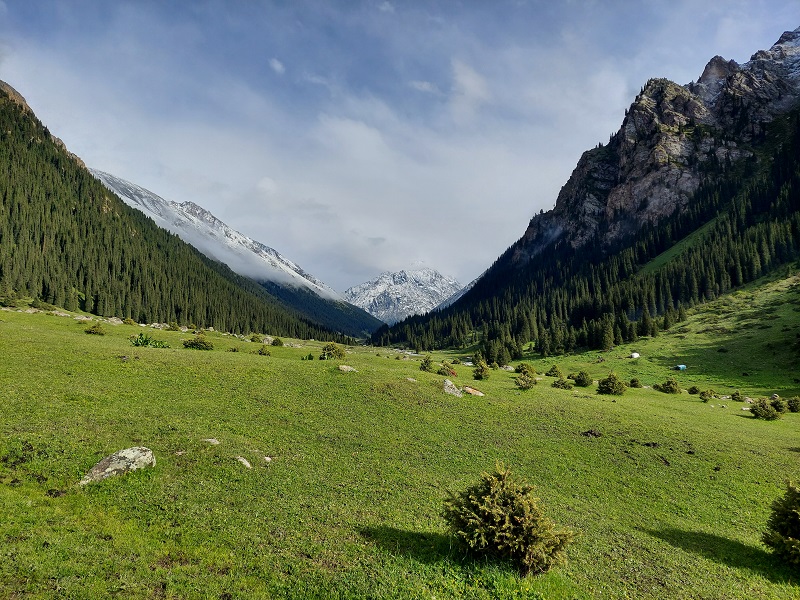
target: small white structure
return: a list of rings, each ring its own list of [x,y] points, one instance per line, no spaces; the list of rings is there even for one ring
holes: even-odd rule
[[[641,355],[637,352],[633,352],[630,354],[630,358],[633,359],[638,359],[640,356]]]

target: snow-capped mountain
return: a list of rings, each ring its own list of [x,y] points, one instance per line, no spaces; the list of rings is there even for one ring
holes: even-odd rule
[[[179,203],[166,200],[147,189],[105,172],[90,168],[91,173],[126,203],[148,215],[161,227],[177,235],[207,256],[226,264],[235,272],[248,277],[260,283],[271,282],[283,286],[308,289],[323,298],[342,302],[342,296],[273,249],[234,230],[203,208],[192,202]]]
[[[394,273],[386,272],[372,280],[346,290],[343,295],[347,301],[362,308],[374,316],[391,325],[409,316],[416,314],[423,314],[435,308],[462,288],[461,284],[456,280],[445,276],[433,269],[425,268],[416,270],[404,270]]]

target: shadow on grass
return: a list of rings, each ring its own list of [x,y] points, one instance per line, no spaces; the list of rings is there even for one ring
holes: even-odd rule
[[[360,534],[387,552],[394,554],[408,557],[423,563],[430,564],[441,562],[451,562],[459,564],[463,564],[467,559],[452,537],[440,533],[408,531],[384,525],[362,528]]]
[[[720,536],[704,532],[688,531],[672,528],[657,530],[641,529],[646,533],[662,540],[673,546],[728,566],[739,569],[745,569],[763,577],[774,583],[799,585],[798,578],[791,570],[772,554],[762,549]]]

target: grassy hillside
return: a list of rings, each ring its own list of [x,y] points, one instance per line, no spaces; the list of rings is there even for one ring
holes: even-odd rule
[[[0,385],[3,392],[3,417],[0,421],[0,597],[245,598],[622,598],[800,598],[800,576],[776,562],[759,542],[772,500],[782,494],[785,478],[800,479],[800,413],[772,422],[753,419],[740,403],[634,389],[619,397],[598,396],[592,388],[554,389],[548,376],[527,393],[516,389],[513,372],[493,371],[488,381],[473,382],[469,366],[457,365],[457,383],[478,386],[487,396],[456,398],[441,392],[443,377],[419,371],[419,358],[384,349],[352,348],[344,361],[359,372],[340,373],[337,362],[300,359],[321,349],[313,342],[271,349],[271,357],[254,354],[260,344],[212,332],[213,352],[183,349],[184,332],[148,332],[172,348],[133,348],[128,337],[143,330],[137,326],[104,324],[106,336],[86,335],[86,324],[68,317],[0,310]],[[696,308],[686,321],[659,336],[613,350],[532,362],[541,374],[555,362],[566,373],[585,368],[596,380],[613,370],[626,379],[637,376],[647,387],[666,379],[677,362],[689,367],[677,376],[682,386],[748,394],[800,394],[797,336],[800,332],[800,275],[790,274]],[[540,577],[520,578],[510,566],[466,559],[446,534],[440,513],[446,490],[465,488],[501,459],[537,487],[548,517],[580,531],[566,565]],[[133,444],[151,447],[157,458],[157,467],[79,489],[75,484],[98,459]],[[236,458],[245,457],[254,467],[248,470]],[[434,354],[437,360],[466,354]]]

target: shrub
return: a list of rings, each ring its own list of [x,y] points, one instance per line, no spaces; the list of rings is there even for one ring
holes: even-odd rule
[[[581,387],[590,387],[593,383],[593,378],[585,371],[581,371],[576,375],[569,377],[574,380],[576,386]]]
[[[137,325],[136,321],[129,317],[128,317],[124,319],[123,322],[126,325]]]
[[[438,374],[447,377],[457,377],[457,373],[447,361],[444,361],[440,367],[437,372]]]
[[[260,355],[261,356],[271,356],[271,352],[267,346],[262,344],[256,352],[256,354]]]
[[[694,385],[689,388],[688,389],[688,393],[691,395],[695,395],[700,394],[701,391],[699,387],[695,385]]]
[[[144,332],[140,332],[137,336],[131,336],[130,339],[133,346],[140,347],[169,348],[169,346],[166,342],[159,340],[153,338]]]
[[[213,350],[213,344],[210,340],[206,339],[204,335],[198,334],[193,338],[187,339],[182,342],[184,347],[188,349],[205,350]]]
[[[522,371],[519,375],[515,380],[516,384],[520,389],[525,390],[531,389],[535,385],[538,383],[535,377],[531,375],[528,371]]]
[[[86,334],[97,335],[101,335],[101,336],[106,334],[105,330],[100,323],[95,323],[89,326],[84,330]]]
[[[552,383],[552,387],[559,389],[571,390],[574,386],[568,380],[562,377],[562,378],[555,379]]]
[[[515,373],[527,373],[532,376],[534,376],[537,374],[534,368],[528,363],[523,362],[515,367]]]
[[[518,483],[511,476],[511,471],[498,463],[493,473],[483,473],[480,482],[460,493],[449,492],[442,514],[452,534],[474,554],[513,561],[523,575],[546,572],[553,566],[564,562],[565,549],[573,539],[574,532],[567,528],[557,528],[554,523],[544,516],[533,487],[525,483]]]
[[[497,370],[501,367],[500,366],[496,361],[494,362],[493,362],[489,365],[492,370]]]
[[[308,353],[310,354],[301,357],[301,360],[314,360],[314,356],[313,353]]]
[[[226,350],[229,352],[239,352],[239,348],[237,347],[231,347]]]
[[[274,347],[280,347],[284,346],[284,343],[281,338],[276,337],[272,340],[271,345]]]
[[[716,392],[712,389],[708,389],[710,390],[705,390],[700,393],[700,399],[704,402],[708,402],[716,397]]]
[[[249,338],[251,342],[263,343],[264,339],[263,335],[256,333],[252,333]]]
[[[770,400],[771,405],[778,413],[783,414],[788,411],[788,402],[784,399],[780,397],[776,393]]]
[[[546,373],[545,375],[551,377],[562,378],[564,377],[563,373],[560,368],[556,365],[554,364]]]
[[[772,405],[769,399],[763,397],[755,400],[751,407],[751,414],[756,418],[767,420],[775,420],[781,417],[781,413]]]
[[[171,322],[170,322],[166,328],[167,331],[180,331],[181,329],[177,322],[173,321]]]
[[[740,402],[744,402],[744,397],[742,393],[738,390],[737,390],[732,393],[731,397],[732,401]]]
[[[784,496],[775,500],[771,507],[772,511],[767,523],[767,528],[762,537],[762,542],[773,550],[773,552],[791,566],[800,567],[800,488],[793,482],[787,480],[787,490]]]
[[[787,403],[787,407],[790,412],[795,413],[800,412],[800,396],[795,396],[788,399]]]
[[[328,342],[323,346],[321,355],[319,356],[320,360],[344,359],[346,355],[344,348],[337,344],[333,342]]]
[[[423,359],[420,365],[420,370],[426,372],[433,372],[433,363],[431,355],[426,355]]]
[[[681,390],[680,385],[674,377],[669,377],[664,383],[660,384],[654,384],[653,388],[664,393],[673,394],[679,394]]]
[[[480,360],[476,365],[473,371],[473,378],[476,380],[485,380],[489,378],[490,372],[489,367],[485,360]]]
[[[459,365],[463,362],[458,358],[457,357],[453,359],[452,362],[453,365]]]
[[[598,390],[597,389],[598,394],[617,395],[623,395],[623,394],[627,388],[626,384],[614,373],[610,371],[608,377],[599,381]]]
[[[632,378],[629,383],[629,387],[632,388],[642,388],[643,386],[641,382],[638,378]]]

